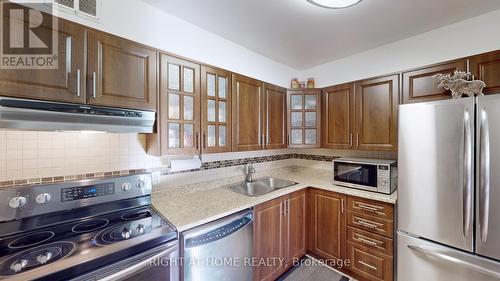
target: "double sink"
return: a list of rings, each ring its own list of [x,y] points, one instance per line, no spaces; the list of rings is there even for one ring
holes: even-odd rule
[[[297,182],[271,177],[262,178],[257,180],[248,182],[244,181],[230,186],[230,189],[235,192],[252,197],[257,197],[271,192],[280,189],[292,186],[297,184]]]

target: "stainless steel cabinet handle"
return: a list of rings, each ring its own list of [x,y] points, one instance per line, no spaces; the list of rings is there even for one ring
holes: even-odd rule
[[[355,238],[355,240],[368,245],[373,246],[377,246],[378,244],[376,242],[372,241],[359,237]]]
[[[76,93],[77,97],[80,97],[81,95],[81,70],[79,69],[77,69],[77,86]]]
[[[384,208],[380,207],[379,207],[363,203],[356,202],[356,205],[361,209],[371,212],[378,212],[380,210]]]
[[[363,220],[358,219],[355,223],[362,226],[374,229],[377,229],[378,227],[377,225],[363,221]]]
[[[490,154],[489,133],[489,129],[488,118],[486,110],[483,108],[480,114],[480,138],[480,166],[479,201],[479,205],[480,207],[479,212],[480,220],[479,218],[480,230],[480,238],[482,242],[486,241],[488,236],[489,218],[490,189]]]
[[[358,263],[363,265],[364,266],[368,267],[374,270],[378,270],[376,269],[378,268],[372,265],[362,261],[358,261]]]
[[[343,215],[344,211],[344,200],[342,197],[341,202],[341,212]]]
[[[500,272],[494,271],[477,264],[462,259],[456,255],[453,255],[453,253],[443,249],[422,246],[408,245],[407,247],[412,250],[419,253],[435,258],[449,262],[463,267],[466,267],[475,271],[500,279]]]
[[[96,99],[97,97],[97,76],[96,72],[93,72],[93,77],[92,75],[93,83],[93,98]]]
[[[465,238],[470,236],[472,220],[472,204],[473,206],[472,197],[473,180],[472,153],[472,139],[470,114],[469,114],[468,110],[465,110],[464,115],[464,162],[463,166],[464,172],[464,182],[462,198],[463,204],[463,234]]]
[[[359,133],[356,133],[356,147],[359,147]]]
[[[353,145],[353,135],[354,134],[350,133],[349,138],[349,146],[352,147]]]

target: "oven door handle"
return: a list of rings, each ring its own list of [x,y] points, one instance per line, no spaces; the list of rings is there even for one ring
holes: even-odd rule
[[[109,281],[122,280],[132,276],[145,269],[151,266],[151,260],[160,259],[172,253],[177,249],[177,245],[174,245],[151,256],[137,263],[131,265],[117,272],[99,279],[101,281]]]

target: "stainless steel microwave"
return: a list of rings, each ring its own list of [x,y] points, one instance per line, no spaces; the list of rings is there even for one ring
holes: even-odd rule
[[[333,172],[334,176],[333,183],[340,186],[356,188],[386,194],[391,194],[397,187],[397,162],[394,160],[368,159],[354,158],[339,158],[333,160]]]

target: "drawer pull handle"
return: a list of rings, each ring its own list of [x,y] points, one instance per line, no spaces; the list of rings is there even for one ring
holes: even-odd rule
[[[377,270],[377,267],[376,267],[372,265],[362,261],[358,261],[358,263],[369,268],[374,269],[372,270]]]
[[[362,203],[356,203],[357,206],[362,209],[367,211],[374,212],[378,212],[378,211],[383,209],[383,207],[379,207]]]
[[[377,229],[378,227],[377,225],[370,223],[360,220],[354,222],[357,224],[365,227],[367,227],[373,229]]]
[[[378,244],[376,242],[366,239],[359,237],[357,238],[355,238],[355,240],[364,244],[366,244],[372,246],[378,246]]]

